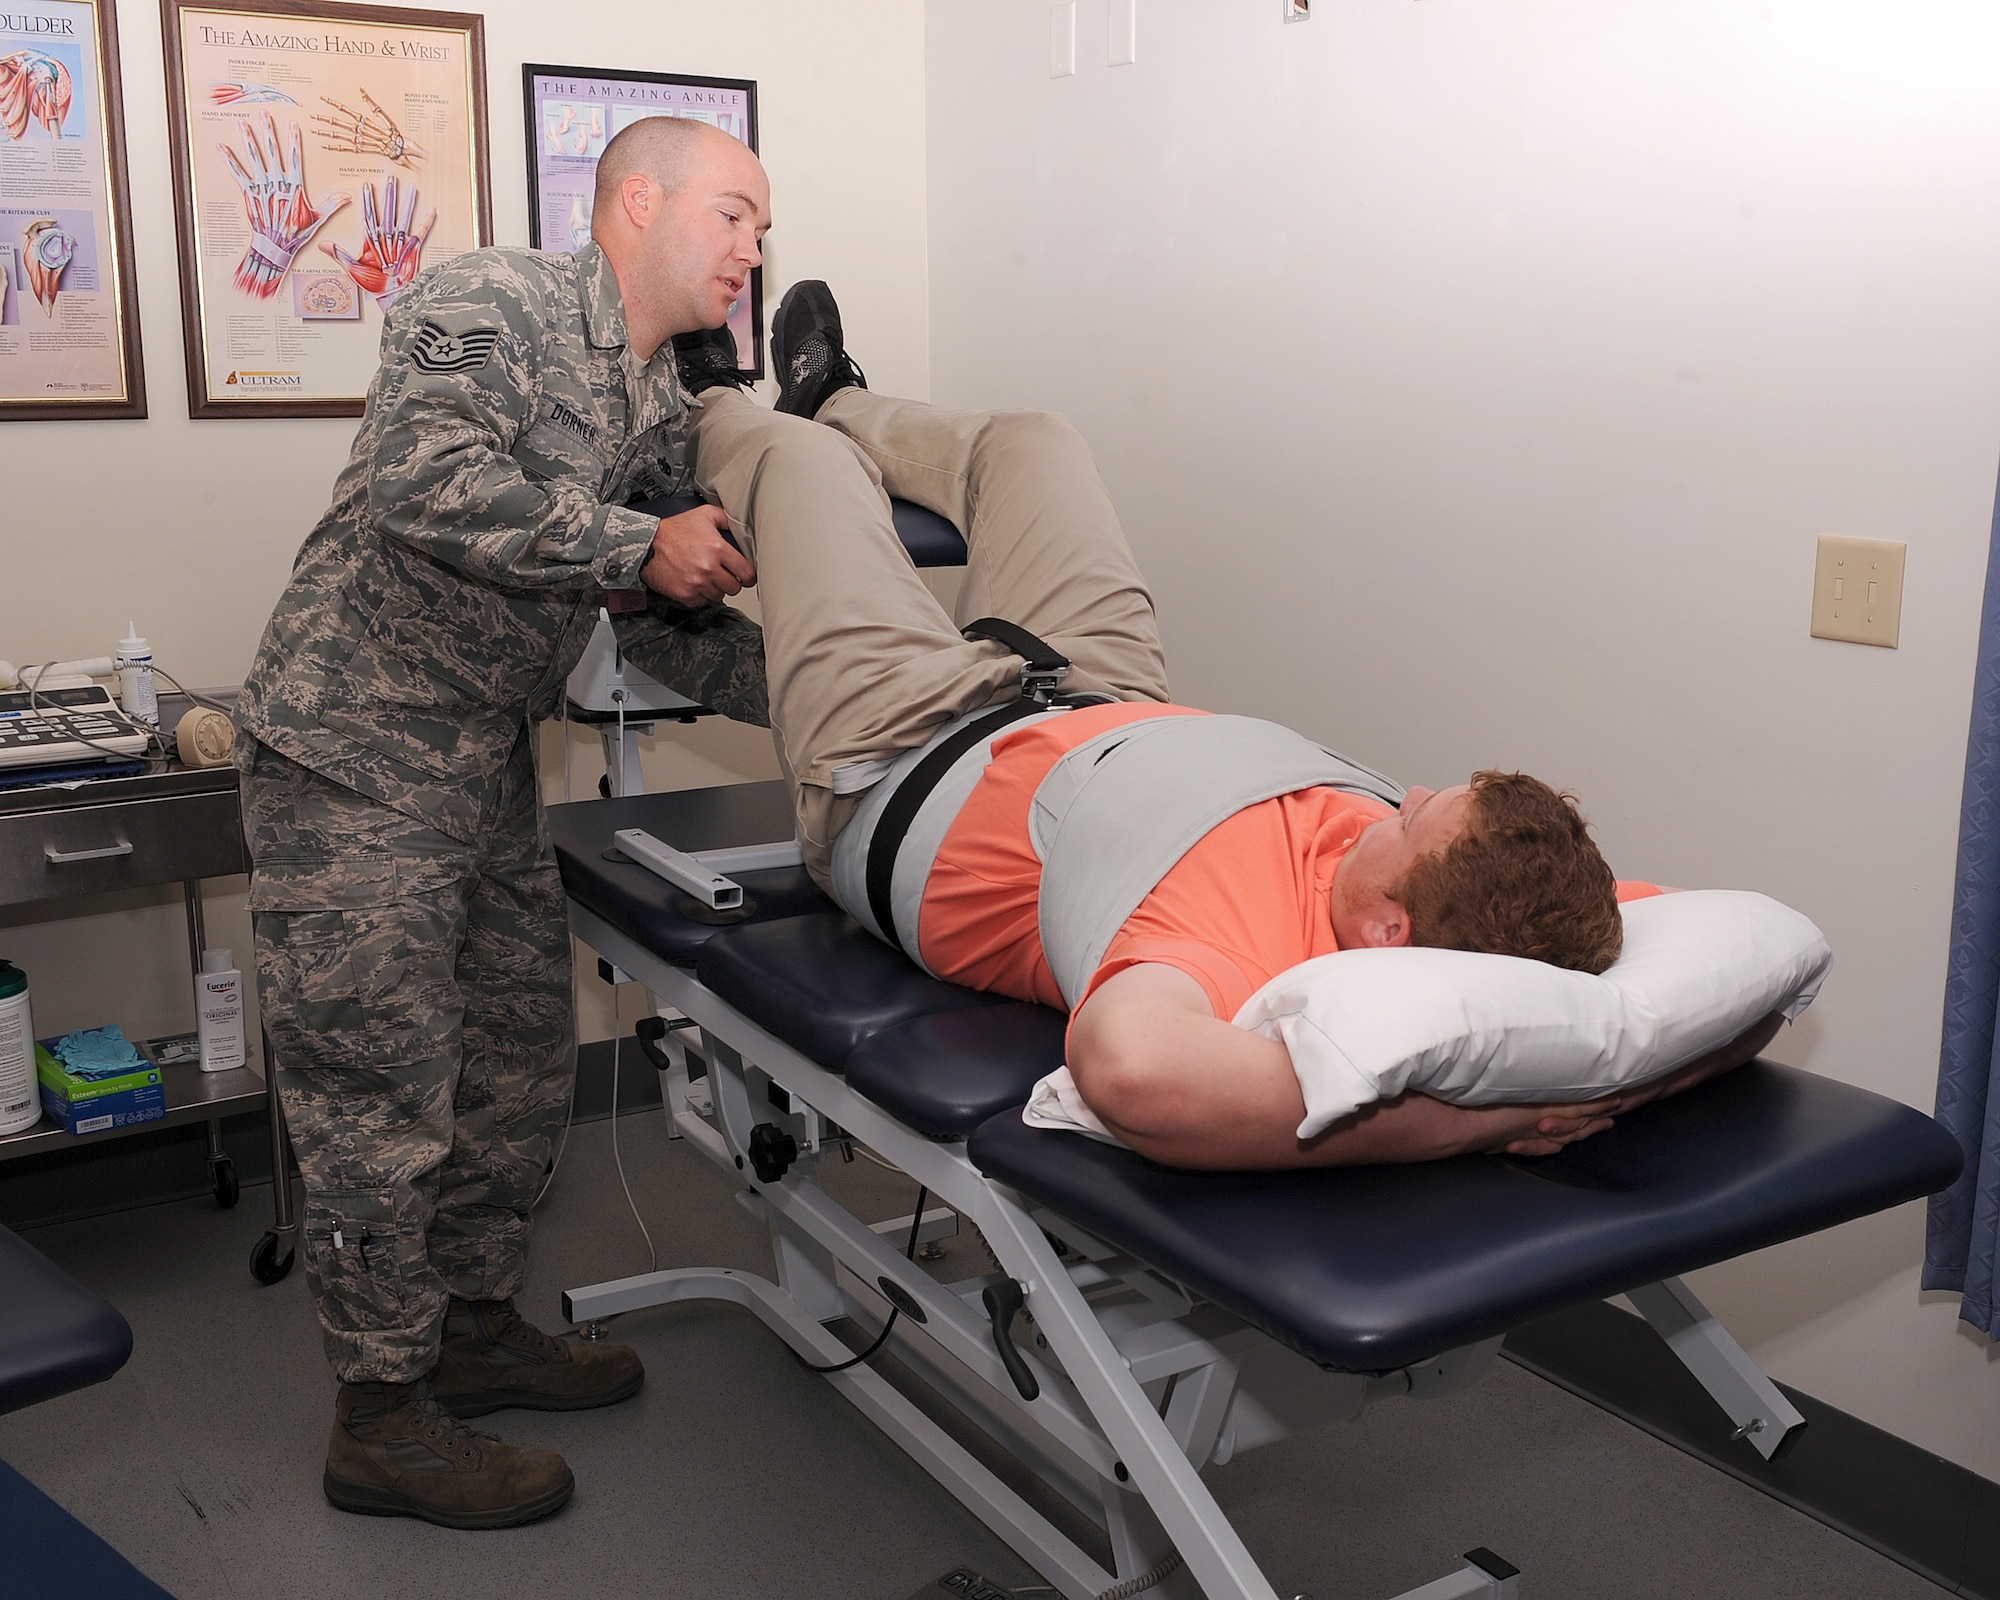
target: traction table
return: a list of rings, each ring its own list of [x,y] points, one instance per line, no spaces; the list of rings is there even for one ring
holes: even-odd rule
[[[1353,1417],[1379,1399],[1438,1396],[1476,1380],[1511,1328],[1580,1302],[1625,1292],[1735,1422],[1744,1447],[1771,1457],[1803,1420],[1677,1275],[1925,1195],[1952,1180],[1962,1159],[1955,1141],[1921,1112],[1859,1089],[1765,1061],[1625,1117],[1610,1131],[1541,1161],[1481,1156],[1418,1165],[1290,1173],[1185,1173],[1071,1134],[1029,1130],[1018,1117],[1033,1082],[1061,1063],[1065,1018],[1049,1009],[934,981],[831,905],[796,866],[741,873],[746,915],[709,912],[636,863],[605,858],[616,830],[639,827],[679,850],[701,852],[790,837],[793,819],[782,784],[765,782],[552,807],[549,818],[578,936],[701,1032],[703,1068],[690,1068],[682,1026],[649,1028],[674,1128],[712,1157],[771,1231],[777,1280],[721,1269],[677,1269],[568,1291],[565,1310],[579,1323],[686,1298],[722,1298],[749,1308],[807,1361],[831,1365],[855,1354],[826,1325],[848,1318],[874,1331],[895,1306],[894,1353],[1103,1532],[1102,1549],[1086,1550],[864,1362],[827,1378],[1070,1600],[1146,1595],[1271,1600],[1277,1595],[1200,1479],[1201,1468],[1296,1430]],[[870,1227],[843,1210],[817,1183],[818,1162],[850,1136],[895,1164],[984,1236],[998,1270],[942,1285],[902,1254],[903,1240],[956,1225],[943,1210]],[[1515,1595],[1519,1578],[1505,1561],[1485,1551],[1399,1600]],[[689,1073],[706,1071],[706,1105]]]

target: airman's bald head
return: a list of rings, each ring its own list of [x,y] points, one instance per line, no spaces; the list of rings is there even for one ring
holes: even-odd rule
[[[593,210],[615,206],[620,187],[627,177],[637,172],[651,178],[668,194],[678,193],[686,186],[692,155],[708,140],[723,140],[735,143],[731,136],[708,124],[688,118],[653,115],[629,125],[607,143],[596,168]]]

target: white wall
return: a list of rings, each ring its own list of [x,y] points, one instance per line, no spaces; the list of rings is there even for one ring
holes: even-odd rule
[[[0,428],[0,657],[20,662],[109,652],[131,617],[149,637],[160,665],[194,686],[240,682],[299,544],[322,510],[355,428],[351,420],[189,421],[186,412],[159,9],[131,0],[120,8],[121,60],[150,419],[133,422],[10,423]],[[520,67],[524,61],[704,73],[758,80],[761,148],[773,178],[775,227],[767,242],[766,313],[794,277],[833,281],[879,383],[921,396],[927,383],[922,7],[917,0],[828,5],[816,0],[766,0],[753,7],[698,0],[605,0],[556,8],[526,0],[485,0],[495,242],[527,242]],[[141,1035],[192,1025],[191,1006],[177,971],[152,969],[185,947],[177,893],[97,901],[58,924],[47,907],[0,911],[0,952],[30,971],[42,1031],[115,1020]],[[653,785],[776,775],[766,735],[708,727],[649,762]],[[211,935],[248,952],[240,882],[211,884]],[[609,1021],[602,984],[585,980],[585,1037],[602,1036]],[[596,781],[592,749],[579,741],[577,794]]]
[[[1106,67],[1106,0],[1079,0],[1077,76],[1050,79],[1048,0],[930,0],[929,21],[932,391],[941,404],[1052,406],[1089,436],[1159,600],[1179,697],[1290,721],[1412,781],[1455,782],[1477,765],[1517,765],[1579,790],[1617,869],[1675,884],[1755,886],[1803,908],[1824,925],[1840,958],[1825,998],[1773,1053],[1928,1108],[1933,1094],[1964,740],[2000,434],[2000,17],[1974,0],[1337,0],[1285,27],[1279,0],[1139,0],[1138,64]],[[1956,1298],[1917,1292],[1923,1211],[1910,1207],[1701,1275],[1699,1284],[1781,1378],[1990,1476],[2000,1477],[2000,1378],[1984,1345],[1955,1328]],[[1910,541],[1902,647],[1895,653],[1807,637],[1813,538],[1825,531]]]

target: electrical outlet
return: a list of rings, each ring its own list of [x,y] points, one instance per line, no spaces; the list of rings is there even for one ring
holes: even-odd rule
[[[1055,78],[1076,75],[1076,0],[1064,0],[1050,9],[1050,77]]]
[[[1821,535],[1818,540],[1810,628],[1812,637],[1892,648],[1898,648],[1906,543],[1899,541]]]

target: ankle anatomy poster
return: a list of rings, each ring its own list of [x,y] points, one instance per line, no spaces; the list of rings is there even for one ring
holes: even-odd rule
[[[167,0],[167,68],[190,416],[358,415],[377,364],[383,316],[420,270],[491,241],[482,19],[474,15],[294,0],[239,0],[213,5]]]
[[[145,416],[131,256],[114,17],[110,0],[0,0],[0,420]]]
[[[552,251],[578,251],[591,241],[591,214],[597,164],[607,142],[637,120],[666,115],[706,122],[757,150],[757,87],[755,81],[652,72],[526,64],[523,77],[531,246]],[[762,271],[754,269],[747,292],[733,305],[727,322],[737,345],[739,370],[763,378]]]

